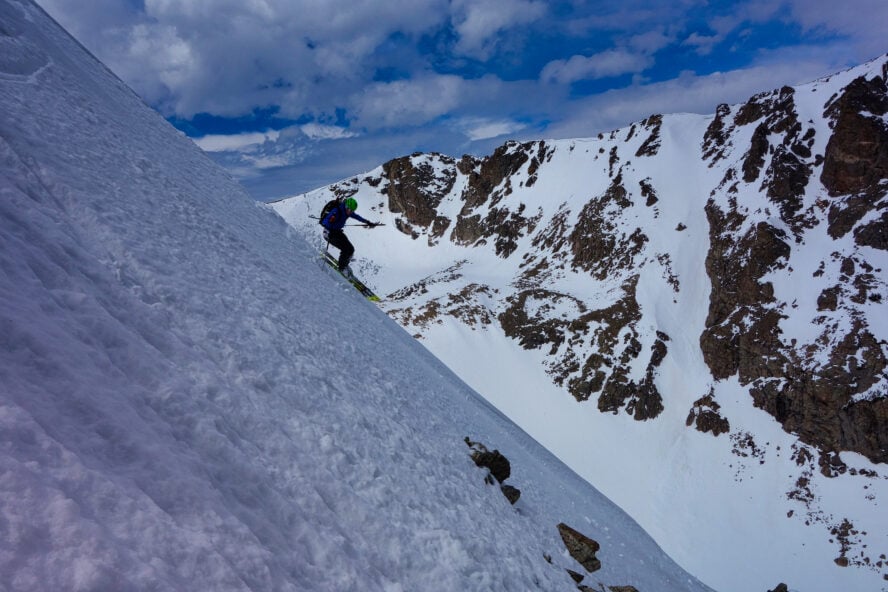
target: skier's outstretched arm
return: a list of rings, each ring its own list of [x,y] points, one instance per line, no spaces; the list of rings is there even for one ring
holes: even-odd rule
[[[372,222],[353,212],[350,216],[362,222],[369,227],[373,227],[379,225],[378,223]]]

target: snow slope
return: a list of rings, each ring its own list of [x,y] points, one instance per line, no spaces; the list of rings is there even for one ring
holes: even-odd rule
[[[656,155],[639,155],[649,133],[642,123],[601,137],[506,146],[500,164],[517,151],[545,154],[536,170],[531,159],[491,191],[488,201],[465,215],[479,214],[482,221],[494,206],[540,219],[534,230],[518,237],[514,252],[506,258],[494,253],[494,236],[463,246],[452,240],[452,224],[441,237],[417,224],[406,232],[408,215],[389,209],[391,180],[383,166],[324,188],[275,203],[274,208],[299,231],[318,242],[318,226],[309,219],[333,195],[354,195],[363,216],[385,222],[386,227],[348,232],[356,246],[358,274],[388,300],[382,306],[462,378],[551,451],[633,516],[680,564],[713,587],[725,591],[766,590],[780,580],[801,590],[888,590],[888,480],[884,468],[853,452],[840,454],[850,471],[830,479],[821,474],[813,451],[754,404],[747,389],[735,377],[716,382],[703,360],[700,341],[709,308],[710,282],[705,266],[710,234],[704,206],[726,176],[728,162],[712,163],[701,158],[703,139],[713,117],[679,114],[663,116]],[[548,346],[528,350],[506,335],[498,319],[516,293],[530,283],[526,271],[547,258],[546,297],[523,303],[528,318],[545,309],[544,320],[577,318],[577,301],[599,311],[618,301],[625,279],[637,274],[640,351],[649,352],[659,330],[669,335],[668,354],[657,371],[656,383],[663,396],[664,413],[652,420],[636,421],[627,413],[601,413],[592,399],[579,404],[546,373],[554,357]],[[631,192],[646,183],[656,188],[658,201],[651,206],[640,196],[605,220],[614,224],[611,234],[628,236],[638,227],[648,239],[640,256],[624,268],[613,268],[603,278],[572,268],[538,240],[569,209],[572,223],[589,199],[605,194],[616,175]],[[848,239],[798,247],[788,268],[772,275],[776,292],[793,305],[780,328],[804,345],[818,336],[811,328],[820,287],[810,279],[817,265],[833,250],[854,253],[855,245]],[[431,154],[410,156],[411,165],[429,180],[422,194],[440,198],[435,215],[456,222],[468,176],[454,158]],[[829,134],[822,104],[856,77],[878,75],[885,58],[796,89],[798,119],[818,128],[814,153],[821,154]],[[731,432],[718,437],[687,427],[688,413],[710,391],[730,422]],[[769,212],[758,181],[743,187],[739,200],[743,211]],[[752,130],[740,129],[727,150],[732,166],[741,161]],[[867,304],[875,334],[884,335],[884,302]],[[888,263],[883,250],[865,253],[880,272]],[[562,344],[558,351],[596,347],[588,340]],[[635,372],[643,376],[647,357],[640,357]],[[456,176],[451,188],[439,193],[450,173]],[[813,241],[826,232],[821,226],[806,237]],[[805,200],[816,201],[816,183]]]
[[[316,251],[266,206],[257,204],[218,167],[142,102],[30,1],[0,0],[0,482],[0,590],[574,590],[565,568],[583,571],[565,552],[555,525],[561,520],[600,542],[603,568],[585,578],[588,585],[631,585],[643,592],[708,590],[676,565],[632,520],[468,387],[385,315],[317,261]],[[511,483],[523,492],[512,507],[469,458],[465,436],[502,451],[512,461]]]

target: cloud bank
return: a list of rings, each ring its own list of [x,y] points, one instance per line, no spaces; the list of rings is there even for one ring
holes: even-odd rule
[[[260,200],[313,188],[305,183],[328,183],[353,174],[356,167],[421,150],[482,154],[506,139],[576,137],[620,127],[654,112],[712,112],[719,102],[736,102],[774,86],[803,82],[867,60],[887,51],[883,24],[888,21],[888,3],[875,0],[851,0],[840,5],[822,0],[715,2],[695,0],[659,5],[633,0],[617,4],[577,0],[552,4],[538,0],[328,0],[322,3],[304,0],[40,0],[40,4],[142,97],[238,175]]]

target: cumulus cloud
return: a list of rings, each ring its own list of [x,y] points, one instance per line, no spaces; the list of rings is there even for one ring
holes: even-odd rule
[[[179,37],[174,27],[150,27],[140,24],[133,28],[128,40],[129,44],[126,57],[134,63],[141,64],[142,68],[132,72],[129,77],[137,87],[142,89],[142,95],[148,102],[161,102],[167,97],[170,91],[181,89],[196,77],[200,76],[199,68],[200,64],[189,43]]]
[[[745,0],[740,4],[689,0],[671,3],[625,0],[618,3],[530,0],[177,0],[37,0],[41,5],[152,106],[176,120],[245,122],[247,134],[205,136],[197,141],[217,159],[267,192],[271,184],[291,184],[286,172],[308,188],[351,175],[357,169],[418,150],[479,154],[507,136],[578,137],[626,125],[656,112],[712,112],[718,103],[744,100],[753,93],[827,74],[886,52],[883,23],[888,21],[888,3],[883,0]],[[781,38],[769,37],[768,47],[748,45],[783,26]],[[576,95],[609,84],[626,86],[591,96]],[[300,123],[274,133],[263,130],[287,120]],[[734,63],[737,70],[712,73],[717,63]],[[596,79],[595,86],[574,83]],[[261,116],[272,112],[274,123]],[[198,113],[213,116],[190,120]]]
[[[711,53],[715,46],[723,41],[725,37],[724,35],[704,35],[694,32],[685,39],[682,43],[682,45],[693,47],[701,55],[707,55]]]
[[[352,138],[359,135],[342,127],[336,126],[324,125],[316,123],[310,123],[298,127],[309,138],[315,140],[326,140]]]
[[[115,0],[75,3],[68,0],[43,0],[44,6],[78,37],[144,98],[167,114],[187,118],[203,111],[233,117],[261,106],[280,105],[287,114],[328,114],[344,102],[342,97],[371,82],[380,63],[378,56],[396,36],[414,39],[450,22],[448,0],[415,0],[409,3],[367,0],[145,0],[143,4]],[[102,27],[103,34],[95,35],[95,25]]]
[[[470,141],[476,141],[502,137],[517,133],[524,129],[526,125],[517,121],[502,119],[491,119],[483,118],[469,117],[457,120],[456,127],[462,131]]]
[[[664,28],[656,28],[656,29],[633,35],[628,39],[628,46],[638,52],[649,55],[653,54],[671,44],[675,41],[675,34],[668,31]]]
[[[831,0],[788,0],[791,7],[792,18],[800,24],[807,33],[818,30],[835,33],[849,38],[852,50],[846,49],[848,57],[855,56],[858,61],[861,54],[871,59],[886,52],[886,23],[888,23],[888,3],[883,0],[854,0],[843,2],[835,2]]]
[[[637,73],[642,72],[653,64],[653,58],[648,55],[618,49],[603,52],[590,56],[575,55],[567,60],[556,60],[548,63],[542,70],[540,78],[543,82],[563,84],[569,84],[576,81],[602,78],[629,73]]]
[[[453,24],[459,38],[455,48],[457,53],[481,59],[485,59],[489,57],[496,42],[498,34],[502,31],[533,22],[544,16],[547,10],[545,2],[530,0],[454,0],[453,5]]]
[[[277,131],[270,131],[268,132],[257,132],[227,135],[209,135],[199,138],[195,138],[194,141],[202,150],[209,152],[240,151],[248,150],[268,141],[276,141],[281,134]]]
[[[392,126],[418,125],[448,113],[460,103],[461,92],[465,84],[463,78],[453,75],[428,75],[410,80],[400,80],[384,83],[376,83],[368,86],[357,100],[355,105],[356,123],[371,128]]]

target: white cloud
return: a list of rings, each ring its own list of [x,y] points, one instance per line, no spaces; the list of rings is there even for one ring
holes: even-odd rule
[[[562,4],[576,11],[566,19],[545,0],[237,0],[38,0],[40,4],[149,103],[167,116],[190,117],[199,112],[230,118],[267,110],[284,119],[316,122],[279,131],[281,135],[207,136],[197,142],[216,159],[254,172],[262,168],[282,183],[318,181],[329,174],[347,176],[349,167],[365,167],[420,149],[454,154],[492,149],[501,136],[541,133],[556,137],[575,137],[620,127],[656,112],[690,111],[711,113],[719,102],[741,101],[756,92],[824,75],[885,52],[884,22],[888,19],[888,3],[883,0],[749,0],[726,7],[701,0],[660,3],[627,0],[613,5],[574,0]],[[750,66],[743,70],[703,77],[688,74],[677,80],[648,84],[663,75],[653,65],[664,48],[683,42],[703,53],[720,41],[763,23],[781,25],[793,18],[813,41],[755,49],[742,56]],[[577,81],[628,76],[633,77],[629,87],[582,99],[571,94],[569,85]],[[538,76],[519,72],[522,62],[539,68],[539,54],[528,57],[520,52],[539,47],[547,41],[546,51],[570,47],[547,63]],[[450,74],[468,63],[473,73],[465,78]],[[692,14],[694,23],[705,18],[707,30],[688,29]],[[502,63],[512,64],[507,80],[496,75]],[[486,70],[483,61],[494,55],[503,59]],[[328,125],[345,119],[351,123],[347,128]]]
[[[275,154],[277,155],[257,156],[245,155],[245,159],[252,164],[253,168],[260,171],[268,169],[278,168],[288,166],[293,164],[293,160],[292,156],[285,154]]]
[[[255,147],[268,141],[276,141],[280,136],[280,132],[272,130],[263,133],[259,132],[228,135],[209,135],[193,140],[202,150],[208,152],[245,151]]]
[[[661,29],[658,29],[635,35],[630,38],[628,44],[633,50],[646,54],[652,54],[669,45],[675,41],[675,35],[667,32]]]
[[[324,125],[316,123],[311,123],[300,126],[301,131],[308,137],[315,140],[324,140],[350,138],[357,136],[357,134],[341,127],[335,126]]]
[[[482,59],[488,58],[495,47],[497,37],[501,32],[517,26],[534,22],[544,16],[547,10],[545,3],[531,0],[455,0],[453,4],[453,12],[452,21],[459,38],[456,48],[456,53]]]
[[[471,141],[476,141],[490,139],[517,133],[527,126],[517,121],[497,119],[499,120],[469,117],[458,120],[456,127],[462,131]]]
[[[150,80],[155,77],[157,85],[170,89],[176,89],[185,85],[198,74],[199,62],[189,43],[179,37],[175,28],[167,26],[151,27],[144,25],[138,25],[131,30],[127,58],[133,62],[141,65],[144,77],[138,73],[134,74],[143,87],[150,85]],[[147,100],[159,100],[149,94]]]
[[[271,168],[293,164],[295,155],[304,153],[309,142],[313,141],[355,138],[357,134],[341,127],[314,123],[310,123],[277,130],[225,135],[207,135],[193,140],[203,151],[215,153],[238,153],[238,158],[256,168]]]
[[[724,35],[710,35],[712,36],[702,35],[694,32],[685,39],[682,43],[682,45],[693,47],[699,55],[707,55],[711,53],[714,47],[723,41],[725,37]]]
[[[581,80],[596,79],[628,73],[639,73],[653,65],[653,58],[647,55],[619,49],[607,51],[590,56],[573,55],[569,60],[556,60],[549,63],[541,70],[540,79],[544,82],[563,84],[568,84]]]
[[[849,38],[853,53],[845,57],[858,63],[884,54],[888,49],[886,42],[886,23],[888,23],[888,3],[883,0],[847,0],[843,2],[836,2],[832,0],[789,0],[793,18],[808,32],[820,29],[842,35]]]
[[[401,80],[385,83],[376,83],[367,87],[359,97],[355,106],[357,121],[360,125],[371,127],[401,126],[423,124],[437,117],[448,113],[459,105],[464,82],[461,77],[450,75],[433,76],[429,75],[412,80]]]
[[[83,3],[66,0],[41,0],[49,11],[148,102],[166,114],[188,118],[203,111],[223,116],[239,116],[261,106],[280,105],[282,115],[296,117],[306,114],[331,115],[349,96],[371,81],[379,64],[377,53],[397,35],[411,40],[450,23],[449,0],[414,0],[408,3],[383,0],[151,0],[141,3],[118,0],[97,0]],[[407,42],[398,57],[415,50]]]

